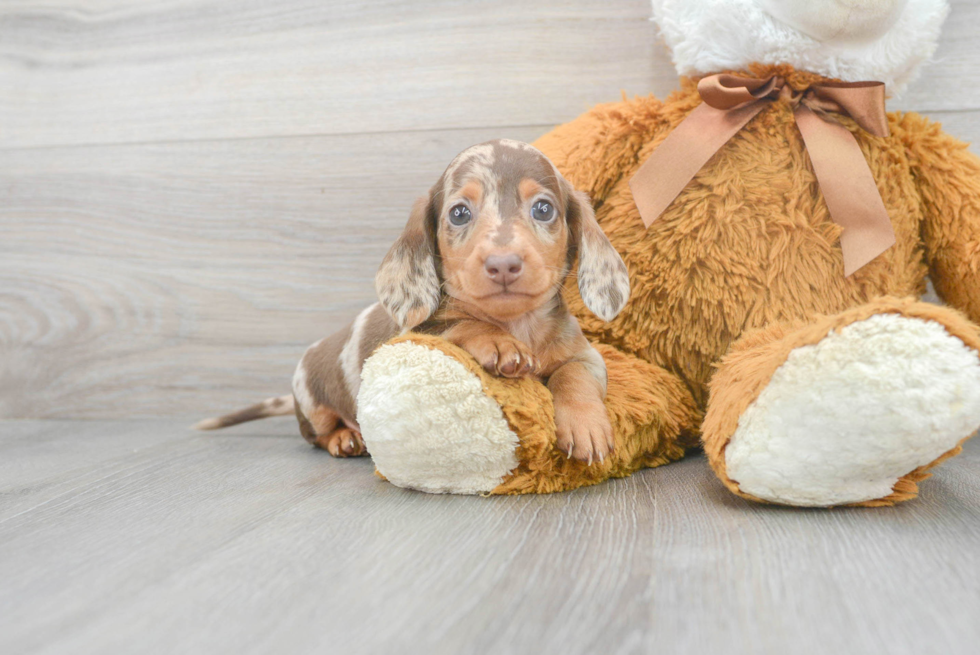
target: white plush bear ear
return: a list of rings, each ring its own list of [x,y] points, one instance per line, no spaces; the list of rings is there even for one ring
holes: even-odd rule
[[[572,237],[572,241],[578,257],[578,288],[585,304],[593,314],[605,321],[610,321],[616,317],[628,301],[630,290],[628,271],[623,261],[598,224],[590,200],[586,194],[571,189],[570,184],[566,190],[568,199],[565,213]]]
[[[419,198],[416,202],[403,232],[393,245],[382,262],[375,279],[375,285],[379,300],[388,313],[404,332],[423,322],[438,309],[440,302],[440,282],[436,266],[436,211],[431,191],[428,196]]]

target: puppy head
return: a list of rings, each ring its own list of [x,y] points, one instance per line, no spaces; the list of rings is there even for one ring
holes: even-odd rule
[[[419,324],[439,307],[440,286],[449,296],[471,305],[493,319],[507,321],[545,305],[557,294],[577,253],[579,257],[579,287],[585,304],[599,317],[611,321],[628,299],[629,287],[626,267],[599,227],[587,197],[575,191],[543,154],[527,144],[508,140],[497,140],[471,147],[455,158],[425,199],[418,201],[406,229],[385,259],[375,281],[381,302],[404,330]]]

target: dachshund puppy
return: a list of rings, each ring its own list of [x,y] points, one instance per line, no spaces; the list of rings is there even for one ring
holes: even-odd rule
[[[338,457],[367,455],[356,420],[356,402],[362,363],[380,344],[408,329],[438,335],[468,351],[488,372],[504,377],[530,377],[546,383],[554,397],[558,446],[570,457],[585,461],[602,460],[613,450],[613,434],[604,403],[606,375],[604,361],[584,337],[576,320],[570,315],[560,294],[563,282],[578,257],[578,285],[583,301],[596,316],[608,321],[617,315],[629,297],[627,268],[597,223],[588,196],[573,189],[546,157],[530,145],[510,140],[496,140],[474,146],[457,155],[427,195],[416,202],[406,227],[384,259],[375,279],[379,302],[362,311],[349,326],[311,346],[300,361],[293,379],[293,395],[272,399],[230,415],[197,424],[199,429],[214,429],[258,418],[295,412],[304,438]]]

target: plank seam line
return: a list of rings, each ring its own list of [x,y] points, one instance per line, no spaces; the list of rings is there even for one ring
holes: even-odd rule
[[[151,140],[141,141],[93,142],[62,144],[46,144],[34,146],[20,146],[8,147],[0,145],[0,152],[10,152],[86,148],[105,148],[135,146],[233,142],[238,141],[261,141],[277,139],[302,139],[332,137],[338,138],[379,135],[458,132],[471,130],[496,130],[542,128],[548,129],[557,126],[557,122],[556,123],[515,124],[480,126],[465,126],[438,128],[415,128],[395,130],[387,130],[329,133],[308,133],[256,136]]]

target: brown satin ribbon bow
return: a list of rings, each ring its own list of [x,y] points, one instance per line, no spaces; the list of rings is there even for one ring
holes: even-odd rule
[[[843,230],[841,238],[845,275],[849,276],[893,245],[895,238],[891,223],[868,165],[852,133],[829,114],[834,113],[848,116],[867,132],[883,138],[889,134],[885,111],[884,84],[880,82],[826,83],[814,85],[802,91],[794,90],[778,75],[763,80],[724,74],[701,78],[697,88],[703,102],[674,129],[640,168],[630,181],[630,187],[641,216],[647,228],[655,221],[717,151],[770,101],[784,99],[794,106],[794,115],[831,217]]]

